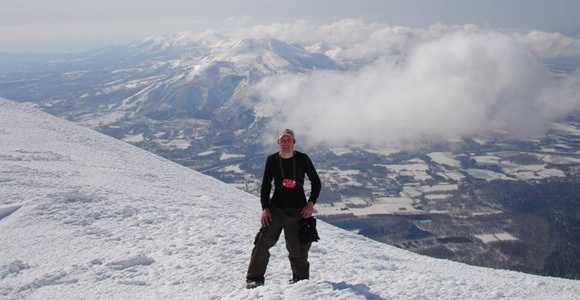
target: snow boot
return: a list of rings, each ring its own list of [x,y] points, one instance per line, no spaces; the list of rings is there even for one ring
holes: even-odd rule
[[[264,284],[263,282],[252,280],[247,280],[246,284],[246,288],[249,289],[253,289],[260,286],[263,286]]]

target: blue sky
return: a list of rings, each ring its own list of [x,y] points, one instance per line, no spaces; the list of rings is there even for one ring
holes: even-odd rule
[[[530,30],[534,29],[549,32],[561,32],[574,37],[580,36],[580,0],[489,0],[485,1],[465,0],[356,0],[295,0],[291,1],[251,0],[206,0],[202,1],[182,0],[105,0],[95,1],[73,0],[0,0],[0,51],[19,52],[72,52],[89,50],[104,46],[130,43],[145,37],[188,30],[201,32],[209,29],[291,22],[304,19],[319,23],[327,23],[347,18],[417,28],[439,23],[451,25],[475,24],[494,28]]]

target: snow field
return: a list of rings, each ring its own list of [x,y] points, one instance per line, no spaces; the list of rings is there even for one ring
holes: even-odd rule
[[[370,240],[319,221],[320,242],[313,244],[310,254],[311,280],[288,285],[291,274],[283,239],[273,249],[265,286],[252,290],[244,289],[245,275],[254,236],[259,226],[260,204],[257,198],[211,178],[124,143],[48,115],[27,106],[0,99],[0,298],[6,299],[345,299],[576,299],[580,291],[580,282],[477,267],[425,257]]]

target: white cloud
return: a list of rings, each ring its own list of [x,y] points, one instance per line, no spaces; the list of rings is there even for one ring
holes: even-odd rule
[[[438,39],[452,31],[461,30],[471,31],[478,30],[478,26],[472,24],[451,26],[440,24],[435,24],[428,27],[415,29],[403,26],[390,26],[381,22],[366,23],[360,20],[350,19],[345,19],[332,23],[320,25],[308,20],[302,20],[292,23],[279,23],[268,25],[261,25],[231,29],[225,29],[219,32],[228,36],[259,38],[272,38],[292,43],[306,45],[308,49],[323,53],[335,59],[343,61],[362,60],[373,60],[381,56],[395,52],[405,52],[413,48],[418,44],[427,40]]]
[[[538,56],[547,58],[566,57],[580,57],[580,39],[569,37],[557,32],[553,33],[542,32],[537,30],[534,30],[526,34],[514,34],[514,36],[518,42],[525,46]]]
[[[299,43],[306,46],[309,50],[323,53],[339,61],[373,60],[386,55],[406,53],[412,51],[420,44],[433,40],[438,40],[450,33],[458,31],[477,32],[488,30],[474,24],[456,25],[448,25],[437,23],[425,28],[414,28],[403,26],[393,26],[378,22],[367,23],[361,20],[349,19],[344,19],[339,21],[320,25],[308,20],[302,20],[291,23],[277,23],[269,25],[260,25],[245,27],[240,27],[220,30],[220,33],[229,36],[259,38],[273,38],[292,43]],[[551,33],[534,30],[527,33],[519,31],[504,31],[506,35],[513,37],[517,42],[537,56],[544,58],[567,57],[580,57],[580,39],[567,36],[559,32]]]
[[[385,42],[386,54],[390,47],[408,46],[408,54],[395,57],[387,55],[355,71],[343,72],[318,71],[305,75],[292,75],[266,79],[255,87],[255,93],[268,100],[260,109],[273,116],[270,128],[292,127],[304,143],[311,146],[320,144],[341,145],[348,143],[361,143],[377,145],[400,145],[426,138],[444,138],[474,135],[492,130],[505,129],[519,135],[531,135],[543,133],[545,122],[560,117],[578,108],[580,103],[579,74],[559,81],[549,76],[531,53],[510,36],[496,32],[477,30],[462,30],[446,34],[439,38],[433,29],[422,31],[391,28],[382,30],[388,37],[402,37],[396,46]],[[380,49],[381,39],[377,37],[374,47]],[[378,35],[375,30],[367,40]],[[448,27],[436,32],[447,32]]]

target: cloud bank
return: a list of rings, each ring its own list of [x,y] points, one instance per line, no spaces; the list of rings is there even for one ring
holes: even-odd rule
[[[394,26],[379,22],[368,23],[360,20],[352,19],[345,19],[327,24],[317,24],[308,20],[302,20],[291,23],[278,23],[245,27],[241,26],[231,29],[221,29],[219,33],[228,36],[258,38],[272,38],[288,42],[306,45],[309,51],[320,52],[340,61],[375,59],[386,54],[399,53],[406,53],[414,50],[419,45],[427,41],[438,40],[450,33],[458,31],[477,32],[490,29],[473,24],[455,25],[448,25],[440,23],[434,24],[425,28],[413,28],[405,26]],[[521,45],[538,57],[548,58],[561,57],[580,57],[580,39],[568,36],[557,32],[551,33],[535,30],[529,32],[500,30],[495,29],[496,32],[500,32],[513,38]]]
[[[536,33],[520,36],[529,43],[524,45],[512,35],[465,26],[455,31],[445,26],[433,27],[427,30],[414,30],[406,28],[371,28],[378,25],[363,26],[355,21],[330,26],[342,26],[342,31],[368,28],[367,35],[349,35],[350,41],[346,41],[329,29],[311,30],[309,39],[334,40],[334,45],[359,45],[333,50],[344,58],[353,59],[378,58],[360,68],[350,71],[317,71],[304,75],[289,75],[266,79],[253,88],[254,93],[265,100],[258,109],[262,114],[273,116],[269,128],[289,127],[294,129],[300,142],[306,146],[326,145],[335,146],[358,143],[376,146],[397,146],[408,145],[426,138],[432,139],[471,136],[496,130],[506,130],[518,136],[530,136],[544,133],[546,123],[580,109],[580,76],[578,72],[565,78],[554,79],[539,63],[535,55],[543,51],[532,51],[528,45],[546,46],[540,43],[533,44],[534,37],[545,38]],[[289,28],[270,28],[272,34],[278,33]],[[566,56],[575,51],[572,47],[564,46]],[[403,49],[401,53],[395,53],[392,49]]]

